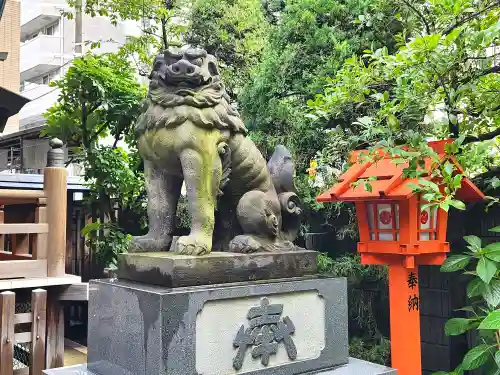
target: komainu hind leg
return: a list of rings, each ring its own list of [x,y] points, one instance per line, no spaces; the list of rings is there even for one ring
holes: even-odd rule
[[[188,236],[180,237],[177,242],[177,250],[180,254],[193,255],[203,255],[211,252],[214,227],[214,216],[217,197],[222,171],[221,161],[215,146],[213,150],[204,150],[200,152],[195,150],[189,149],[183,151],[180,156],[184,178],[186,184],[189,209],[191,216],[191,231]]]
[[[177,205],[180,194],[182,183],[182,177],[169,174],[166,171],[155,166],[152,163],[145,161],[145,172],[148,201],[148,211],[149,231],[145,236],[133,237],[129,252],[145,252],[168,251],[171,244],[176,214]]]

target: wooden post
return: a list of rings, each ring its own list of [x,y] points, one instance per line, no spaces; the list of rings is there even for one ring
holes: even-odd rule
[[[47,221],[49,225],[48,242],[50,245],[47,256],[48,262],[48,277],[65,275],[66,226],[67,216],[67,171],[64,165],[64,158],[63,143],[58,139],[54,139],[50,141],[51,150],[48,153],[47,166],[44,170],[44,189],[47,199]]]
[[[422,375],[421,354],[420,329],[420,305],[418,271],[418,265],[414,264],[412,268],[403,266],[402,258],[398,264],[389,264],[389,285],[390,307],[390,326],[392,367],[398,369],[398,374],[405,375]]]
[[[46,358],[46,369],[56,368],[64,366],[64,311],[60,299],[61,291],[58,287],[49,288],[47,302],[47,325]]]
[[[0,375],[13,375],[13,354],[14,338],[15,336],[14,331],[15,309],[15,293],[8,291],[0,293]]]
[[[46,329],[47,292],[41,289],[37,289],[32,292],[32,337],[31,358],[30,375],[42,375],[42,372],[45,368],[45,351]]]
[[[47,259],[47,233],[39,233],[35,235],[33,251],[33,259]],[[43,198],[38,199],[38,204],[35,211],[35,224],[47,223],[47,212],[46,203],[47,199]]]
[[[19,255],[29,255],[29,234],[12,234],[12,254]]]
[[[0,251],[6,251],[5,246],[5,242],[6,235],[2,235],[4,234],[0,235]],[[3,205],[0,205],[0,224],[2,224],[5,222],[5,218],[4,207]]]

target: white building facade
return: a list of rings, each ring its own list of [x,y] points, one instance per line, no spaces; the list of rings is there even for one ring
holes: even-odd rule
[[[100,47],[92,50],[95,53],[115,52],[132,36],[139,36],[141,32],[139,25],[135,21],[119,22],[115,27],[107,17],[91,17],[84,14],[81,17],[81,35],[77,35],[76,15],[71,19],[64,17],[62,13],[75,11],[69,8],[65,0],[21,0],[20,50],[19,57],[20,84],[19,90],[21,95],[31,100],[19,113],[19,125],[7,127],[5,132],[0,135],[0,174],[11,173],[39,173],[44,167],[49,140],[40,138],[40,132],[45,126],[44,112],[58,100],[59,89],[50,86],[50,82],[59,78],[66,72],[75,58],[88,51],[87,42],[100,42]],[[83,172],[78,165],[68,165],[68,172],[72,175],[79,175]],[[77,44],[76,40],[83,41]],[[102,142],[109,143],[107,139]]]
[[[62,16],[62,12],[67,12],[71,11],[64,0],[21,0],[21,15],[20,94],[32,100],[20,111],[20,130],[42,125],[44,121],[42,114],[57,101],[58,90],[49,86],[50,82],[60,77],[68,67],[73,59],[78,56],[75,40],[76,36],[75,19],[68,19]],[[98,16],[93,18],[83,14],[82,19],[82,52],[86,51],[86,41],[101,41],[101,46],[93,51],[97,53],[114,52],[127,41],[127,37],[139,35],[140,30],[135,22],[120,22],[117,26],[113,26],[108,18]]]

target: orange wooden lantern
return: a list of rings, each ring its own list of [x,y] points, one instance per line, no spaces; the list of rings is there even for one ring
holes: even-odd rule
[[[421,375],[420,322],[420,302],[418,282],[418,265],[439,265],[443,263],[449,250],[449,245],[446,241],[447,221],[448,213],[441,209],[423,207],[426,202],[422,201],[419,194],[413,192],[411,185],[418,183],[417,179],[408,179],[403,177],[403,170],[407,165],[393,163],[389,155],[380,153],[380,159],[376,161],[361,161],[359,156],[367,150],[351,152],[350,161],[353,166],[340,178],[340,182],[317,198],[318,202],[329,202],[346,201],[355,202],[360,236],[358,250],[363,264],[389,264],[390,323],[392,367],[398,369],[398,375]],[[483,200],[485,195],[469,180],[463,177],[461,186],[457,193],[457,198],[466,201]],[[446,159],[454,163],[458,171],[463,170],[455,159],[446,155],[443,146],[453,140],[428,143],[442,160]],[[370,178],[371,191],[366,191],[362,184],[352,186],[356,181]],[[427,172],[420,178],[429,179],[429,172],[435,167],[429,159],[425,168]]]

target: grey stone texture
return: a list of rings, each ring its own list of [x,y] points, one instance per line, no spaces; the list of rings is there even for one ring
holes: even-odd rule
[[[50,149],[47,154],[47,167],[57,167],[64,168],[65,155],[63,147],[64,145],[61,140],[57,138],[52,138],[49,143]]]
[[[182,255],[170,252],[136,253],[120,254],[117,275],[121,279],[169,287],[175,287],[229,283],[259,280],[283,279],[293,277],[299,277],[316,274],[317,270],[317,253],[309,250],[297,250],[285,252],[251,253],[247,254],[215,252],[201,257]]]
[[[338,366],[332,369],[316,372],[311,372],[303,373],[303,375],[397,375],[397,370],[375,364],[352,358],[349,358],[349,364]],[[74,366],[57,369],[45,370],[42,374],[49,375],[107,375],[105,374],[98,374],[89,370],[86,365],[80,365],[78,366]],[[155,373],[150,375],[156,375]]]
[[[214,249],[241,253],[290,250],[296,248],[292,241],[296,238],[300,223],[300,202],[293,185],[294,166],[289,150],[279,145],[268,164],[248,135],[247,131],[236,109],[232,107],[220,76],[216,59],[204,50],[190,48],[182,51],[168,50],[156,57],[150,77],[150,90],[135,128],[139,151],[144,160],[148,203],[149,231],[147,235],[133,238],[130,252],[168,251],[171,245],[177,206],[183,180],[186,185],[188,205],[191,218],[191,234],[178,238],[173,251],[188,255],[205,255]]]
[[[116,280],[91,281],[89,310],[88,369],[100,375],[146,375],[157,374],[180,375],[231,375],[237,373],[232,367],[235,350],[232,345],[240,325],[248,325],[246,304],[251,300],[250,306],[256,306],[262,298],[267,298],[272,303],[279,303],[284,305],[283,317],[290,316],[295,326],[294,342],[297,348],[297,360],[288,360],[284,346],[277,355],[272,357],[268,367],[263,366],[248,353],[245,363],[240,373],[248,375],[287,375],[304,374],[348,363],[347,304],[346,279],[310,277],[262,282],[257,281],[225,285],[190,287],[172,289]]]

